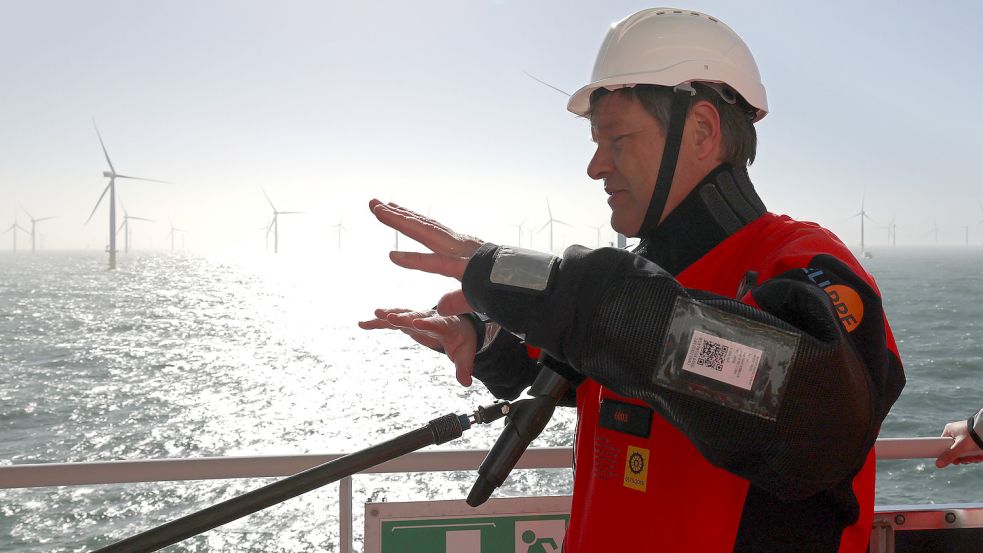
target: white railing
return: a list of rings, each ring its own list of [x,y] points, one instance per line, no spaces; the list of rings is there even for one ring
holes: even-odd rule
[[[201,458],[9,465],[0,466],[0,489],[192,480],[288,476],[338,458],[344,454],[308,454],[302,455]],[[489,450],[440,450],[410,453],[362,472],[362,474],[476,470]],[[876,441],[877,460],[935,458],[952,444],[952,438],[883,438]],[[516,466],[517,469],[570,468],[572,464],[572,448],[534,448],[527,450]],[[340,540],[342,553],[352,553],[352,483],[350,477],[341,480],[339,490]]]

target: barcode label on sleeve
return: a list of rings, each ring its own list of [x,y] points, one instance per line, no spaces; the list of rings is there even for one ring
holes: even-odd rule
[[[687,371],[747,390],[751,389],[763,351],[699,331],[695,329],[682,368]]]

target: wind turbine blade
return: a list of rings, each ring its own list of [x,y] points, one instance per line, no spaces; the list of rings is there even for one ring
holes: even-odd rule
[[[145,181],[152,182],[167,184],[174,184],[174,183],[167,181],[138,177],[117,174],[116,177],[125,179]]]
[[[274,211],[275,213],[277,210],[275,206],[270,198],[263,188],[260,188],[268,202]]]
[[[865,213],[862,215],[867,219],[871,221],[876,223],[876,220],[871,217]]]
[[[523,73],[530,78],[538,82],[543,85],[548,87],[568,97],[572,96],[571,94],[552,85],[536,77],[524,70],[523,69]]]
[[[51,217],[46,217],[38,219],[33,220],[35,223],[39,222],[54,219],[58,217],[56,216],[49,216]]]
[[[24,208],[22,206],[22,209],[29,217],[32,221],[36,221],[32,215]]]
[[[86,224],[91,220],[96,210],[99,206],[106,194],[109,190],[113,183],[113,179],[110,179],[110,183],[106,187],[86,221]]]
[[[306,212],[298,211],[281,211],[276,213],[279,215],[290,214],[306,214]]]
[[[116,231],[116,235],[117,233],[118,235],[127,224],[125,219],[124,222],[120,224],[119,228]]]
[[[549,202],[547,198],[547,204],[549,216],[550,220],[553,220],[553,217],[551,211],[551,207]]]
[[[554,222],[569,227],[573,228],[573,225],[570,224],[559,220],[554,220]]]
[[[552,221],[552,219],[550,219],[541,227],[536,231],[539,232],[540,232],[548,226]]]
[[[136,220],[150,222],[154,222],[156,221],[146,218],[137,217],[133,216],[129,216],[128,219],[132,220]]]
[[[15,225],[17,229],[18,229],[26,233],[29,233],[29,231],[22,227],[18,224],[19,225]]]
[[[108,164],[114,176],[116,173],[112,163],[109,157],[102,138],[94,118],[93,119],[93,124],[94,128],[97,133],[98,138]]]

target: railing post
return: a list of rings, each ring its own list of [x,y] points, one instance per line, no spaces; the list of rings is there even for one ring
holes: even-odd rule
[[[346,477],[340,480],[339,489],[339,509],[340,553],[352,553],[353,549],[353,535],[352,488],[352,477]]]

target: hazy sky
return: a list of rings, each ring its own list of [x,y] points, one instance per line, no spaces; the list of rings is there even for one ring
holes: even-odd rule
[[[612,240],[602,185],[587,178],[585,168],[592,151],[587,123],[565,112],[566,97],[525,77],[524,70],[569,92],[586,83],[607,25],[649,5],[626,1],[416,1],[412,2],[98,1],[0,0],[0,227],[27,222],[22,206],[36,217],[59,216],[39,225],[47,249],[105,247],[109,214],[105,204],[82,226],[107,182],[100,174],[106,167],[91,121],[95,118],[120,173],[172,181],[174,185],[120,181],[117,189],[130,214],[159,221],[133,225],[134,248],[164,248],[169,220],[188,231],[188,248],[262,250],[269,209],[260,189],[265,188],[281,210],[306,210],[308,214],[281,219],[281,241],[284,251],[337,249],[337,223],[344,223],[343,246],[390,247],[393,237],[372,220],[365,206],[373,195],[425,211],[457,228],[497,242],[516,242],[516,223],[538,228],[545,222],[547,197],[555,215],[576,228],[557,230],[556,243],[596,244],[595,226],[604,225],[602,241]],[[744,37],[756,57],[768,93],[771,112],[758,126],[760,147],[751,175],[770,210],[825,224],[854,247],[860,238],[856,213],[865,193],[868,212],[882,225],[895,216],[899,243],[932,244],[937,223],[940,243],[963,244],[966,224],[975,247],[983,243],[983,184],[977,164],[982,148],[983,111],[977,97],[983,89],[983,7],[977,2],[732,2],[696,1],[681,6],[717,15]],[[887,231],[868,227],[868,242],[884,244]],[[533,245],[545,249],[548,237],[535,234]],[[10,234],[0,237],[0,249],[9,250]]]

